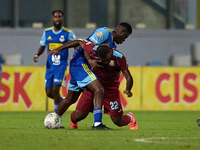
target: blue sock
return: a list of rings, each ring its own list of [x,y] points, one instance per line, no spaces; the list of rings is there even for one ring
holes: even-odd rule
[[[66,97],[61,97],[61,102],[64,98]],[[59,116],[62,117],[62,116],[63,115]]]
[[[55,114],[57,109],[58,109],[59,103],[54,103],[54,110]],[[65,98],[61,97],[61,101]],[[61,116],[62,118],[62,115]]]
[[[65,97],[61,97],[61,102],[64,98]]]
[[[101,124],[102,118],[102,109],[95,109],[94,112],[94,126],[99,126],[97,125]]]
[[[59,103],[54,103],[54,111],[55,113],[59,105]]]

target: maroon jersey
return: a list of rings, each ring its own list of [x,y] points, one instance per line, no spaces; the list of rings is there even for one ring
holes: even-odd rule
[[[126,59],[122,53],[117,50],[113,49],[112,48],[112,53],[110,62],[107,66],[103,66],[105,67],[101,69],[94,69],[93,72],[99,77],[101,82],[103,85],[105,89],[110,90],[118,90],[119,86],[119,76],[121,72],[129,68],[128,67],[126,60]],[[99,59],[97,55],[96,52],[98,45],[95,44],[90,42],[86,42],[83,47],[83,49],[87,51],[92,59],[96,59],[100,60]]]

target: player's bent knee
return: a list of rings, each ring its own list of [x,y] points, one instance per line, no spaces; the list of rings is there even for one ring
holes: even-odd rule
[[[53,100],[54,97],[52,93],[50,92],[46,92],[47,97],[52,98]]]
[[[64,99],[62,102],[63,104],[69,106],[74,103],[71,99]]]
[[[122,123],[120,122],[112,122],[119,127],[122,127]]]
[[[95,93],[104,94],[105,90],[104,87],[99,87],[95,89]]]
[[[59,94],[59,90],[55,89],[53,89],[53,94],[56,95],[54,94]]]
[[[120,117],[122,116],[110,116],[114,124],[118,126],[119,127],[121,127],[123,123],[123,118]]]

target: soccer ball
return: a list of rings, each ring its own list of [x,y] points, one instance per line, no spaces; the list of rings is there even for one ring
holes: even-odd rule
[[[197,123],[200,127],[200,119],[197,119]]]
[[[44,120],[44,124],[46,128],[51,129],[58,129],[59,127],[60,125],[61,127],[61,118],[57,117],[57,115],[54,111],[54,113],[51,113],[47,114],[47,115]]]

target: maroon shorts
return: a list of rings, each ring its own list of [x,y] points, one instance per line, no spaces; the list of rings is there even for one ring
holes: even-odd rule
[[[111,116],[119,116],[123,114],[123,111],[121,103],[119,96],[119,90],[114,90],[116,91],[106,91],[104,95],[103,103],[104,107],[104,113],[106,113],[110,115]],[[82,111],[89,112],[93,112],[93,92],[86,90],[84,90],[84,91],[81,96],[81,97],[78,102],[76,109]]]

